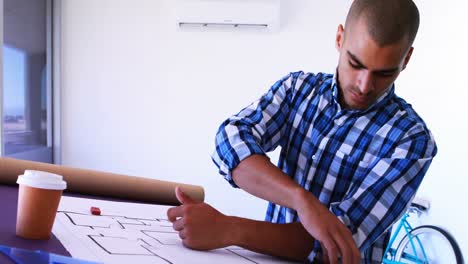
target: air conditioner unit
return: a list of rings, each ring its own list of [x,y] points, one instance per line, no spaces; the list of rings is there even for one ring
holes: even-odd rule
[[[196,26],[209,27],[213,26],[220,27],[239,27],[260,28],[268,30],[273,30],[279,28],[280,6],[280,0],[178,0],[177,11],[177,23],[179,27],[192,26]]]

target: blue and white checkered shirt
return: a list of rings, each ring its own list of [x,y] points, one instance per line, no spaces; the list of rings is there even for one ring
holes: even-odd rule
[[[212,157],[220,172],[233,186],[237,187],[231,176],[231,171],[244,159],[253,154],[264,154],[280,146],[281,150],[278,166],[282,171],[315,196],[351,230],[354,239],[361,252],[361,263],[381,263],[392,225],[403,213],[414,196],[437,150],[433,137],[423,121],[408,103],[394,94],[394,85],[371,106],[366,111],[342,109],[338,101],[338,92],[335,76],[331,74],[294,72],[274,84],[268,92],[259,99],[222,123],[216,136],[216,148]],[[277,223],[287,223],[299,221],[296,211],[270,202],[266,215],[266,221]],[[309,257],[309,262],[321,257],[320,245],[317,240]]]

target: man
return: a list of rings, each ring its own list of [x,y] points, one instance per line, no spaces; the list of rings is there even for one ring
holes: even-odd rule
[[[218,131],[213,159],[222,175],[235,187],[239,187],[256,196],[270,201],[265,222],[225,216],[207,204],[194,202],[177,188],[176,194],[183,205],[168,210],[168,216],[187,247],[203,250],[235,245],[259,252],[299,260],[336,263],[380,263],[388,240],[391,226],[405,210],[416,192],[437,150],[433,137],[423,121],[408,103],[396,95],[394,81],[409,62],[413,49],[412,45],[419,25],[419,13],[412,0],[355,0],[348,13],[345,26],[339,25],[336,37],[336,47],[340,55],[336,74],[294,72],[276,82],[264,96],[223,123]],[[281,150],[278,166],[273,165],[264,154],[280,146]]]

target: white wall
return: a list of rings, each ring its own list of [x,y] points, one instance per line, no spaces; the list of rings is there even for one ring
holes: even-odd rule
[[[177,30],[174,19],[175,5],[173,0],[140,0],[136,1],[112,0],[63,1],[62,145],[62,162],[67,165],[201,185],[206,189],[206,200],[224,213],[262,219],[265,211],[265,203],[229,186],[219,175],[210,157],[214,144],[214,135],[221,122],[261,95],[277,80],[292,70],[333,72],[337,60],[334,39],[338,23],[343,23],[351,1],[324,1],[294,0],[282,1],[281,30],[275,33],[229,30]],[[467,60],[466,14],[467,6],[466,1],[416,1],[420,8],[422,21],[411,63],[397,83],[397,93],[411,102],[432,129],[440,148],[419,194],[432,202],[431,214],[422,221],[442,225],[455,235],[463,249],[468,253],[468,234],[463,224],[468,214],[463,203],[467,176],[464,168],[468,129],[464,100],[467,95],[462,59]]]
[[[420,9],[421,17],[421,25],[415,45],[415,52],[408,68],[400,77],[398,93],[412,103],[431,129],[436,139],[439,151],[431,166],[421,187],[418,195],[427,199],[431,202],[430,213],[421,220],[422,224],[433,224],[442,226],[453,234],[465,255],[468,259],[468,230],[466,226],[468,215],[464,201],[467,201],[468,174],[466,169],[467,159],[466,151],[468,146],[468,121],[466,105],[468,94],[466,83],[466,62],[468,58],[468,38],[465,26],[468,21],[466,14],[468,10],[468,1],[416,1]]]

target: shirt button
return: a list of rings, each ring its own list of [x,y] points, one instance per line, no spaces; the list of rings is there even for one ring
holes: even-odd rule
[[[312,155],[312,159],[316,160],[314,159],[316,159],[316,155]]]

